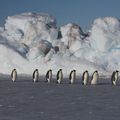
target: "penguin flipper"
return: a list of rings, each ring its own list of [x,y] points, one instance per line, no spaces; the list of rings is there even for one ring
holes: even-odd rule
[[[13,77],[13,70],[11,73],[11,77]]]
[[[33,73],[33,77],[32,75],[33,79],[34,79],[35,70]]]
[[[59,70],[57,73],[57,81],[59,78]]]

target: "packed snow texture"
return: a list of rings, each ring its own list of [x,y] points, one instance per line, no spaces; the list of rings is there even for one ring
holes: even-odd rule
[[[16,68],[19,73],[24,74],[32,74],[34,69],[38,68],[41,75],[44,75],[48,69],[52,69],[55,75],[58,69],[62,68],[65,76],[69,74],[70,70],[76,69],[79,76],[82,73],[87,69],[91,73],[97,69],[102,74],[111,74],[112,71],[116,69],[120,70],[120,59],[119,61],[120,53],[120,21],[116,18],[111,17],[99,18],[94,21],[90,30],[86,33],[83,32],[80,26],[70,23],[59,28],[57,28],[56,22],[55,18],[47,14],[39,13],[21,13],[23,14],[13,16],[9,16],[6,21],[4,28],[0,27],[0,73],[6,74],[10,73],[12,69]]]

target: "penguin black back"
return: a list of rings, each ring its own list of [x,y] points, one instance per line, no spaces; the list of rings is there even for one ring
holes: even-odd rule
[[[39,70],[37,69],[35,69],[33,73],[33,79],[35,76],[35,72]]]
[[[46,79],[47,79],[49,75],[49,71],[47,71],[46,75]]]
[[[52,71],[51,69],[47,71],[46,76],[46,81],[47,83],[47,79],[49,76],[49,72]]]
[[[92,80],[94,75],[96,73],[98,73],[97,69],[96,71],[94,71],[92,75]]]
[[[59,78],[59,74],[61,70],[62,72],[62,69],[59,69],[57,73],[57,81]]]
[[[119,71],[117,70],[113,72],[111,77],[111,81],[112,85],[116,85],[116,83],[119,78]]]
[[[69,80],[71,80],[71,78],[72,70],[69,75]]]
[[[72,70],[70,73],[69,77],[70,81],[72,77],[72,73],[75,72],[76,72],[76,70]]]
[[[111,79],[111,81],[114,81],[115,79],[115,70],[112,74]]]
[[[82,77],[82,84],[84,84],[84,76],[86,71],[84,71]]]
[[[57,73],[57,81],[59,78],[59,70]]]
[[[82,85],[84,85],[87,84],[89,78],[89,74],[87,70],[83,72],[83,75],[82,75]],[[88,75],[86,76],[86,75]],[[86,78],[87,77],[87,78]]]
[[[86,72],[87,72],[89,71],[84,71],[82,77],[82,82],[84,80],[84,76]]]
[[[13,72],[17,70],[15,69],[13,69],[11,73],[11,77],[13,77]]]

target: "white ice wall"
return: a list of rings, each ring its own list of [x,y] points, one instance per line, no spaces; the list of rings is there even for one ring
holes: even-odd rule
[[[36,68],[40,69],[40,73],[45,74],[48,69],[52,68],[55,75],[59,68],[62,68],[64,72],[64,75],[67,75],[72,69],[76,69],[78,74],[80,74],[87,69],[91,74],[94,70],[98,69],[101,74],[110,74],[115,69],[120,69],[120,63],[119,59],[120,55],[120,23],[118,19],[111,17],[99,18],[94,21],[91,28],[88,33],[84,33],[78,25],[70,23],[66,25],[60,27],[59,31],[56,24],[56,19],[48,14],[30,13],[21,13],[23,14],[8,17],[5,24],[5,28],[0,28],[0,73],[9,74],[12,69],[16,68],[19,73],[30,74]],[[61,33],[61,38],[57,39],[59,33]]]

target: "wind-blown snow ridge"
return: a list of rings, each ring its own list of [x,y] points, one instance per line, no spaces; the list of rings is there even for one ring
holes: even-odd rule
[[[53,74],[55,74],[59,68],[62,68],[64,72],[64,75],[68,75],[71,69],[76,69],[79,75],[86,69],[91,73],[97,68],[101,74],[107,74],[111,73],[115,69],[120,69],[120,63],[119,59],[120,53],[120,22],[117,18],[111,17],[99,18],[94,21],[91,28],[88,33],[84,33],[81,28],[81,27],[75,24],[70,23],[66,25],[62,26],[58,29],[56,23],[56,19],[52,16],[42,13],[24,13],[17,15],[13,16],[9,16],[6,21],[4,28],[0,27],[0,73],[9,74],[13,68],[17,69],[19,73],[27,74],[31,74],[34,69],[38,68],[41,74],[45,74],[48,69],[53,69]]]

